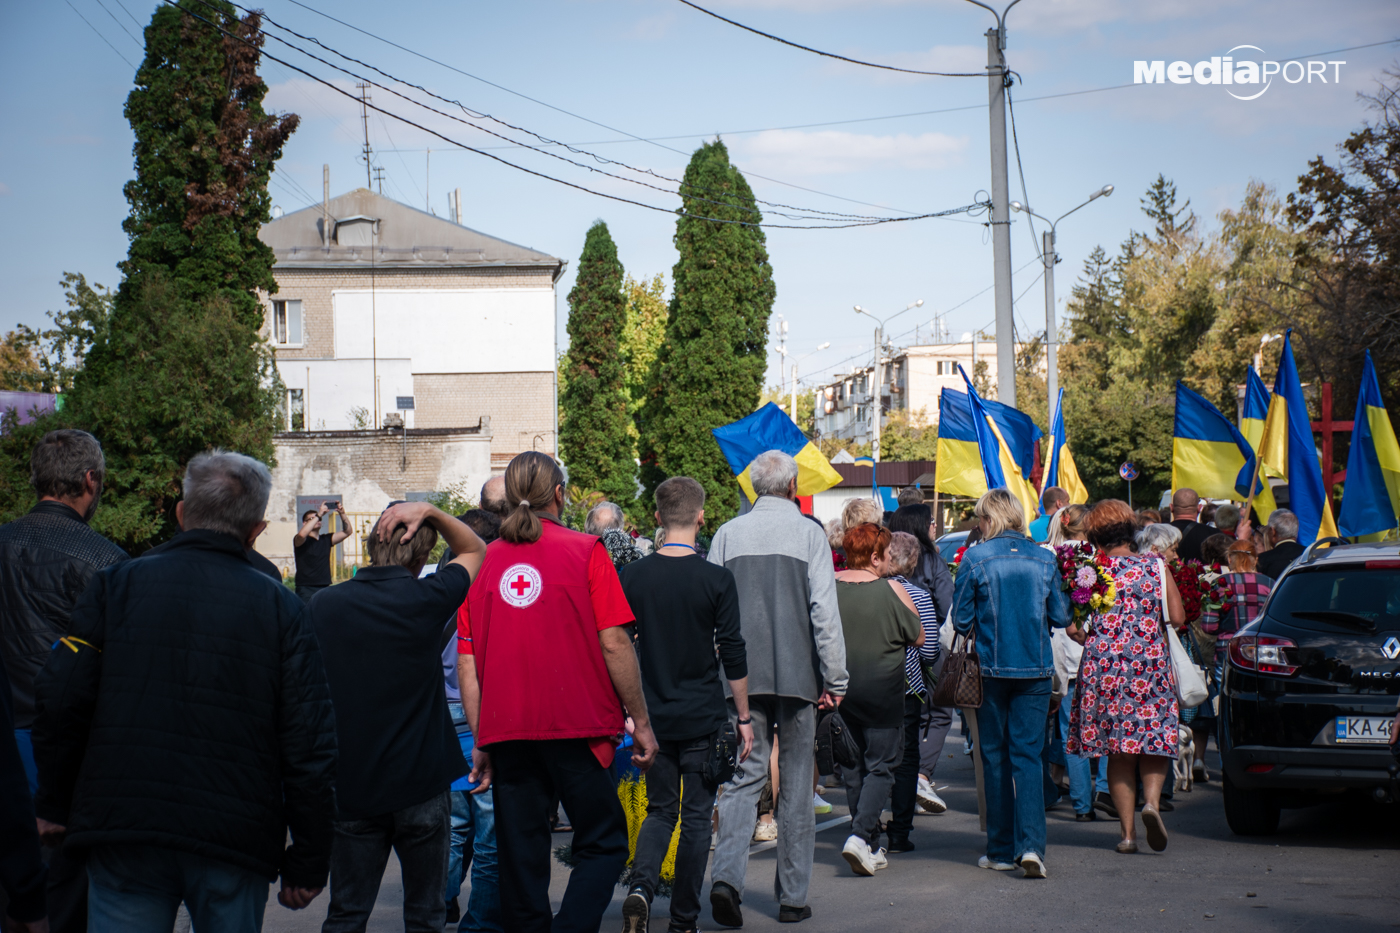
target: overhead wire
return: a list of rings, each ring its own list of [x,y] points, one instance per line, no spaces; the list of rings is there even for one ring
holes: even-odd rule
[[[89,27],[110,48],[130,67],[136,71],[136,66],[107,39],[105,35],[98,30],[72,3],[71,0],[63,0]]]
[[[296,71],[352,101],[451,144],[522,172],[600,197],[676,216],[725,224],[782,229],[842,229],[912,221],[986,209],[985,201],[940,211],[904,217],[881,218],[845,223],[791,225],[735,220],[706,216],[682,210],[675,210],[600,191],[520,165],[452,138],[399,114],[363,100],[313,73],[260,49],[261,55]],[[177,0],[163,0],[193,18],[210,26],[225,36],[257,48],[256,44],[223,28],[184,6]]]
[[[114,0],[123,10],[132,21],[136,25],[138,29],[145,29],[140,22],[121,1],[123,0]]]
[[[1011,87],[1009,83],[1005,88],[1007,104],[1010,117],[1014,150],[1022,191],[1023,198],[1022,202],[1027,209],[1028,230],[1033,242],[1033,250],[1037,256],[1043,259],[1041,246],[1035,235],[1034,224],[1034,216],[1029,213],[1031,203],[1028,195],[1021,155],[1019,151],[1019,145]]]
[[[306,42],[311,42],[328,52],[345,60],[369,69],[389,80],[424,93],[433,98],[457,107],[474,119],[489,120],[512,130],[530,135],[547,145],[560,146],[576,154],[589,156],[603,164],[608,164],[673,183],[683,188],[714,193],[712,189],[688,184],[682,180],[600,155],[551,138],[467,106],[460,101],[440,95],[419,84],[406,80],[328,45],[317,38],[297,32],[262,14],[263,21]],[[512,148],[525,148],[595,172],[599,170],[532,145],[514,140],[473,123],[443,112],[317,56],[279,36],[269,33],[268,37],[343,73],[367,82],[419,107],[465,124],[510,143]],[[755,203],[778,208],[847,219],[872,219],[872,215],[860,215],[809,208],[754,198]],[[635,184],[646,184],[605,172],[600,173]],[[710,202],[733,206],[730,201]],[[196,0],[209,6],[208,0]],[[757,208],[740,208],[756,212]]]
[[[609,125],[512,89],[474,74],[383,37],[317,9],[299,0],[287,0],[292,4],[331,21],[419,58],[512,95],[587,123],[625,136],[634,141],[650,144],[667,151],[686,156],[690,153]],[[877,204],[826,192],[745,170],[746,176],[760,179],[788,187],[851,203],[909,214],[916,212],[890,206]]]
[[[785,39],[725,17],[688,0],[678,0],[683,4],[709,16],[746,31],[785,45],[814,54],[866,67],[925,76],[956,77],[987,77],[986,71],[957,73],[918,70],[874,63],[820,50]]]
[[[144,42],[136,38],[116,16],[107,7],[101,0],[94,0],[132,40],[140,47],[144,50]]]

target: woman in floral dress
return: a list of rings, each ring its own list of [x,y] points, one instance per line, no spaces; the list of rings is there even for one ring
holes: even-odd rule
[[[1142,816],[1149,846],[1156,852],[1166,848],[1167,834],[1159,809],[1161,791],[1178,747],[1178,707],[1168,648],[1162,626],[1162,593],[1165,585],[1168,618],[1175,628],[1184,625],[1184,609],[1174,583],[1155,555],[1137,555],[1131,550],[1136,528],[1131,507],[1118,500],[1104,500],[1093,507],[1086,522],[1087,539],[1109,559],[1118,597],[1111,611],[1093,616],[1088,634],[1071,625],[1067,633],[1084,644],[1071,719],[1068,751],[1085,757],[1108,755],[1108,785],[1120,819],[1122,838],[1116,850],[1124,855],[1137,852],[1135,818],[1136,778],[1140,773],[1145,801]]]

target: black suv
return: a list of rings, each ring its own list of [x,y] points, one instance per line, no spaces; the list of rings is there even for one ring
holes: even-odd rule
[[[1400,798],[1400,767],[1388,743],[1400,693],[1400,550],[1395,543],[1350,545],[1331,537],[1315,543],[1278,578],[1260,617],[1231,640],[1220,702],[1219,739],[1224,768],[1223,795],[1228,825],[1238,835],[1269,835],[1277,829],[1281,807],[1309,805],[1322,795],[1362,789],[1382,801]]]

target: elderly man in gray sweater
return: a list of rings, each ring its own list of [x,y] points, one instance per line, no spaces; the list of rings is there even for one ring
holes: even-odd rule
[[[797,922],[812,916],[806,901],[814,854],[815,816],[811,800],[817,708],[838,706],[848,683],[843,633],[838,609],[830,547],[821,526],[803,516],[796,503],[797,465],[793,457],[771,449],[755,459],[748,470],[758,498],[751,511],[724,524],[716,533],[707,559],[730,569],[737,581],[742,632],[747,646],[750,712],[755,739],[752,752],[719,798],[719,828],[712,869],[711,908],[717,924],[742,927],[741,903],[758,800],[766,778],[774,734],[778,738],[780,782],[776,817],[779,828],[776,887],[780,904],[778,922]]]

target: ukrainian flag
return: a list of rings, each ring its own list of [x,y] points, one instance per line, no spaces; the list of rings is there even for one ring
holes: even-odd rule
[[[1356,537],[1387,531],[1400,524],[1400,447],[1380,393],[1377,376],[1369,350],[1367,349],[1348,459],[1346,484],[1337,522],[1343,535]]]
[[[1290,495],[1290,509],[1297,515],[1299,524],[1298,543],[1308,546],[1320,537],[1338,536],[1321,470],[1300,380],[1291,346],[1291,327],[1285,334],[1277,375],[1259,448],[1259,456],[1264,467],[1278,470],[1288,483]]]
[[[1063,388],[1060,387],[1051,423],[1049,460],[1043,475],[1041,493],[1047,488],[1057,485],[1069,494],[1071,503],[1087,503],[1089,495],[1079,475],[1068,445],[1063,416]]]
[[[959,497],[977,498],[988,490],[983,470],[971,408],[967,394],[944,387],[940,393],[936,462],[935,491]]]
[[[959,370],[967,386],[967,394],[986,489],[1005,487],[1024,505],[1027,526],[1037,516],[1039,506],[1038,497],[1034,487],[1023,472],[1016,453],[1008,443],[1007,433],[1018,443],[1025,437],[1039,438],[1040,433],[1031,421],[1029,431],[1022,430],[1029,417],[1005,405],[997,405],[1004,419],[1011,413],[1020,417],[1008,420],[1016,427],[1015,432],[1004,432],[984,401],[979,397],[965,371],[959,365]]]
[[[1241,413],[1239,428],[1253,450],[1257,451],[1263,432],[1271,396],[1271,394],[1251,364],[1247,369],[1244,403]],[[1266,466],[1261,472],[1261,476],[1271,476],[1282,478],[1282,474]]]
[[[749,477],[749,466],[757,456],[769,450],[778,450],[794,457],[799,467],[797,495],[809,496],[833,487],[842,479],[829,462],[780,407],[770,402],[752,414],[735,422],[712,430],[721,450],[750,502],[757,499]]]
[[[1178,381],[1176,385],[1175,418],[1173,437],[1172,488],[1190,487],[1203,497],[1247,500],[1256,467],[1255,451],[1247,439],[1211,402]],[[1263,520],[1275,509],[1271,488],[1261,480],[1254,502],[1256,510]]]

